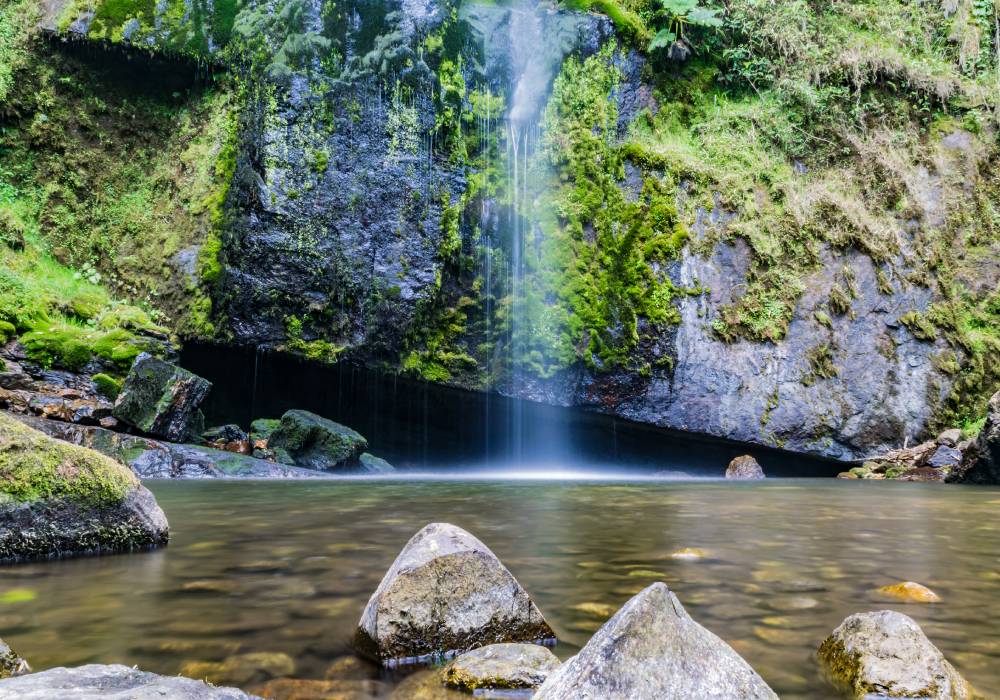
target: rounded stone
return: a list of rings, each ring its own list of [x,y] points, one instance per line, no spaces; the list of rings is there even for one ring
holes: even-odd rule
[[[485,646],[462,655],[448,665],[443,672],[443,682],[449,686],[470,691],[487,688],[500,689],[527,689],[539,687],[560,664],[558,658],[546,647],[533,644],[519,643],[509,643]]]
[[[734,458],[728,465],[725,475],[725,479],[736,480],[757,480],[764,479],[765,475],[759,463],[751,456],[746,455]]]
[[[940,602],[940,598],[935,592],[923,585],[912,581],[906,581],[896,584],[883,586],[877,589],[877,593],[883,596],[906,602],[919,603],[935,603]]]
[[[859,699],[871,697],[921,698],[936,700],[968,700],[974,697],[971,687],[928,639],[914,620],[900,613],[886,610],[852,615],[844,620],[820,646],[818,656],[829,679]]]

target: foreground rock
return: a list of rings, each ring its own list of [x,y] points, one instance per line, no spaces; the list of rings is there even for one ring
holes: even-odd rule
[[[361,653],[391,665],[432,656],[447,656],[495,643],[554,639],[555,635],[525,591],[494,554],[470,533],[450,524],[434,523],[423,528],[408,542],[388,571],[366,606],[355,635],[355,645]]]
[[[91,664],[74,668],[59,668],[0,681],[0,700],[97,700],[111,697],[132,700],[251,700],[257,698],[237,689],[213,687],[203,682],[176,676],[171,677],[161,676],[120,665],[105,665]]]
[[[481,689],[527,689],[539,687],[560,664],[558,658],[546,647],[533,644],[519,643],[490,645],[468,652],[455,659],[443,670],[443,680],[446,685],[472,692]]]
[[[278,464],[232,452],[192,445],[174,444],[143,437],[125,434],[96,427],[71,424],[28,416],[17,415],[19,421],[56,439],[95,450],[129,467],[141,478],[315,478],[323,476],[316,471]]]
[[[30,672],[30,668],[26,661],[18,656],[14,650],[0,638],[0,679],[3,679],[24,674]]]
[[[832,683],[845,688],[857,698],[880,697],[907,698],[925,698],[937,700],[963,700],[974,698],[972,689],[923,633],[917,623],[905,615],[892,611],[880,611],[852,615],[844,620],[820,646],[818,657]]]
[[[745,455],[737,457],[731,461],[727,468],[725,475],[725,479],[738,480],[755,480],[764,479],[765,475],[760,465],[752,456]]]
[[[777,699],[776,695],[756,672],[725,642],[693,620],[673,593],[662,583],[655,583],[632,598],[599,630],[577,655],[566,662],[553,673],[534,696],[534,700],[661,700],[697,698],[714,698],[732,700],[755,698]]]
[[[333,470],[357,468],[361,454],[367,449],[367,442],[364,437],[352,429],[307,411],[299,410],[289,410],[282,417],[278,426],[272,431],[267,439],[267,448],[272,451],[279,462],[317,470]]]
[[[950,472],[947,480],[950,482],[976,484],[1000,484],[1000,392],[997,392],[990,400],[985,424],[974,442],[963,455],[961,464]]]
[[[207,380],[172,364],[144,353],[138,356],[125,380],[113,410],[114,417],[149,434],[177,442],[197,438],[204,429],[204,418],[198,408],[212,387]]]
[[[90,553],[126,551],[167,544],[169,524],[154,497],[127,468],[97,452],[60,442],[22,424],[10,416],[0,413],[0,561]]]

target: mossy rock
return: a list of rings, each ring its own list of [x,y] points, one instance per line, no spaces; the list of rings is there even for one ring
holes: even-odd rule
[[[124,382],[113,411],[116,418],[145,432],[173,441],[180,441],[200,435],[204,428],[204,418],[198,408],[212,387],[210,382],[177,366],[143,353],[136,360]]]
[[[166,544],[168,537],[168,522],[151,493],[143,487],[129,469],[97,452],[53,439],[0,412],[0,561],[73,555],[82,553],[124,551]]]
[[[273,450],[278,461],[291,465],[322,470],[333,470],[357,468],[361,455],[368,446],[366,439],[354,430],[330,420],[304,410],[289,410],[283,415],[277,428],[272,432],[268,441],[268,448]]]
[[[271,436],[281,423],[281,419],[273,419],[262,418],[254,420],[251,424],[249,436],[251,443],[262,440],[269,441]]]
[[[368,473],[377,474],[382,474],[396,472],[395,467],[386,460],[375,456],[366,452],[361,454],[359,459],[361,470]]]
[[[122,388],[122,381],[103,373],[98,373],[91,378],[97,392],[106,398],[113,401],[117,398]]]

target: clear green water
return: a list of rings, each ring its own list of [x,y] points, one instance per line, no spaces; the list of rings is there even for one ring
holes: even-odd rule
[[[532,595],[562,640],[556,651],[563,658],[582,646],[602,621],[582,603],[617,607],[656,578],[668,582],[694,617],[737,649],[784,699],[837,697],[821,680],[812,654],[825,635],[850,613],[891,607],[914,617],[959,670],[984,693],[1000,694],[1000,489],[911,484],[776,480],[764,483],[684,482],[414,481],[410,480],[321,482],[155,482],[150,484],[172,523],[172,545],[154,553],[32,564],[0,569],[0,633],[39,669],[57,665],[122,662],[160,673],[176,673],[189,661],[218,661],[233,653],[282,652],[296,660],[295,678],[324,678],[350,652],[349,639],[368,597],[407,538],[429,521],[449,521],[470,530],[494,550]],[[409,696],[401,678],[367,667],[350,673],[341,698]],[[937,590],[944,602],[934,605],[892,604],[872,595],[873,588],[909,578]],[[711,557],[695,562],[674,561],[670,554],[681,547],[702,547]]]

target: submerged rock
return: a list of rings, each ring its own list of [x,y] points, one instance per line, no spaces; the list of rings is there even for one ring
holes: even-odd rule
[[[777,699],[776,695],[756,672],[726,643],[691,618],[673,593],[662,583],[654,583],[627,602],[592,638],[577,655],[566,662],[553,673],[534,696],[535,700],[686,700],[690,698],[735,700],[753,698]]]
[[[211,683],[242,685],[261,682],[274,678],[293,675],[295,668],[295,661],[285,653],[256,652],[230,656],[221,662],[189,662],[181,668],[181,675],[205,680]]]
[[[125,551],[167,544],[169,524],[154,497],[126,467],[94,451],[60,442],[24,425],[8,415],[0,414],[0,561],[28,558],[67,556],[77,554]]]
[[[539,687],[560,664],[559,659],[546,647],[534,644],[519,643],[489,645],[463,654],[450,663],[443,671],[443,680],[446,685],[469,691],[487,688],[498,689],[526,689]]]
[[[203,682],[177,676],[162,676],[121,665],[107,665],[92,664],[73,668],[57,668],[0,681],[0,700],[97,700],[111,697],[135,700],[251,700],[257,698],[234,688],[213,687]]]
[[[433,522],[412,537],[395,560],[366,606],[355,635],[355,645],[360,652],[390,665],[427,656],[446,656],[494,643],[553,639],[555,635],[527,593],[493,553],[473,535],[453,525]]]
[[[877,593],[883,596],[892,598],[906,602],[925,603],[933,603],[940,602],[940,598],[935,592],[919,583],[909,581],[896,584],[883,586],[877,589]]]
[[[114,417],[147,433],[177,442],[197,437],[203,429],[204,418],[198,408],[212,387],[207,380],[172,364],[143,352],[136,359],[124,382],[113,409]]]
[[[279,424],[267,438],[267,445],[279,462],[317,470],[332,470],[358,467],[360,455],[368,446],[365,438],[352,429],[307,411],[299,410],[289,410],[282,417]]]
[[[385,473],[391,473],[397,470],[387,461],[383,459],[366,452],[360,455],[359,459],[361,471],[374,474]]]
[[[30,672],[30,668],[28,664],[24,659],[20,658],[14,650],[0,638],[0,679],[3,679],[24,674]]]
[[[845,688],[858,699],[871,697],[924,698],[936,700],[964,700],[973,698],[973,691],[969,685],[924,634],[915,621],[900,613],[886,610],[852,615],[844,620],[820,646],[818,657],[832,683]]]
[[[960,465],[952,470],[947,479],[950,482],[980,484],[1000,484],[1000,392],[996,392],[989,402],[986,421],[975,441],[964,454]]]
[[[752,456],[746,455],[734,458],[728,465],[725,475],[725,479],[740,480],[755,480],[764,479],[765,475],[760,465]]]

